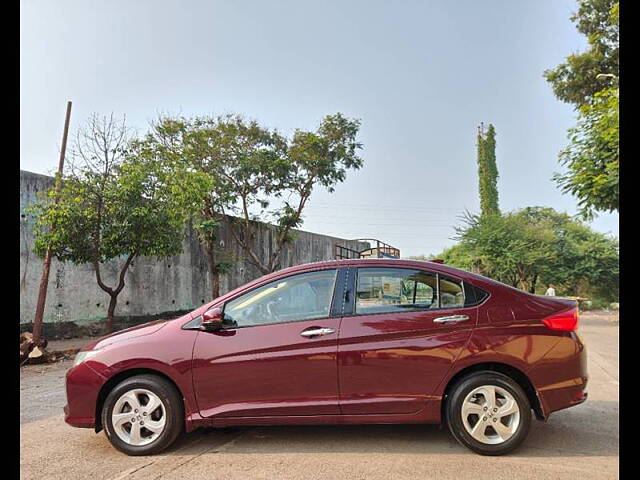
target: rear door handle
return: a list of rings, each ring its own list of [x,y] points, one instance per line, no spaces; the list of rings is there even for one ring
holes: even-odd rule
[[[439,317],[433,320],[434,323],[456,323],[465,321],[469,320],[469,316],[467,315],[451,315],[453,316],[449,316]]]
[[[335,329],[329,328],[311,328],[313,329],[303,330],[300,334],[301,336],[309,338],[311,337],[328,335],[334,333],[335,333]]]

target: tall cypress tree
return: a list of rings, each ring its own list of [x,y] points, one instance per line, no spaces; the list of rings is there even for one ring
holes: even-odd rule
[[[495,138],[496,133],[494,126],[490,124],[485,134],[483,124],[478,128],[477,145],[477,155],[479,182],[479,187],[481,214],[483,216],[491,214],[499,214],[497,182],[498,174],[495,151],[495,147],[496,143]]]

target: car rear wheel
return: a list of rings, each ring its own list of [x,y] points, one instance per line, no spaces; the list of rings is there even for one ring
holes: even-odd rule
[[[160,452],[173,443],[182,430],[183,420],[183,406],[181,397],[174,387],[165,379],[152,375],[137,375],[124,380],[110,392],[105,400],[102,412],[102,421],[107,437],[114,447],[129,455],[146,455]]]
[[[462,378],[453,388],[445,406],[447,424],[452,434],[461,444],[482,455],[503,455],[516,449],[526,438],[531,422],[531,408],[526,394],[518,384],[508,376],[495,372],[478,372]]]

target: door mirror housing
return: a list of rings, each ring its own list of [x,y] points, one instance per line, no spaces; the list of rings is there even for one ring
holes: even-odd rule
[[[209,310],[204,313],[200,329],[204,331],[215,331],[219,330],[222,326],[223,322],[223,312],[221,308],[217,307]]]

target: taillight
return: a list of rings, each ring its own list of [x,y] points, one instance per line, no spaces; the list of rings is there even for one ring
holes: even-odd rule
[[[543,319],[544,324],[549,328],[553,330],[568,331],[574,331],[577,329],[579,316],[578,307],[552,315]]]

